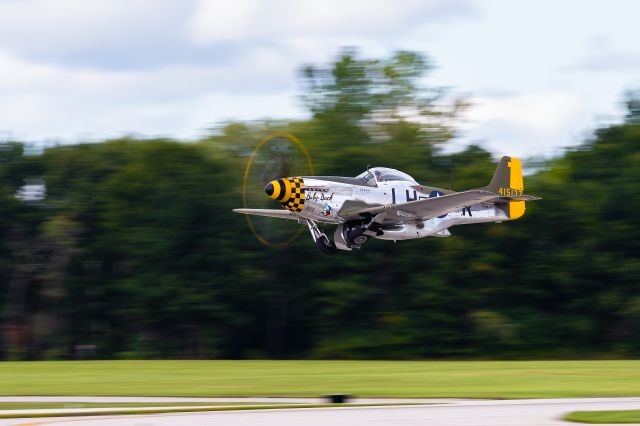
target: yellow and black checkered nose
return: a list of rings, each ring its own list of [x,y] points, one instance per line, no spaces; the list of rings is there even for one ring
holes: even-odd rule
[[[277,200],[287,209],[293,212],[298,212],[302,210],[304,206],[304,179],[297,177],[291,177],[287,178],[283,178],[272,181],[265,186],[265,192],[273,199]]]

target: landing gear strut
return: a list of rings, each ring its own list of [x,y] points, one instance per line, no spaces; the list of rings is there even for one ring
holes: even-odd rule
[[[306,218],[306,222],[311,234],[315,244],[318,249],[325,254],[329,255],[334,254],[337,250],[336,245],[328,238],[326,234],[321,231],[315,221]]]

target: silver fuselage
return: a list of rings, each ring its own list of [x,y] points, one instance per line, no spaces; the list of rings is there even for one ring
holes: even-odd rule
[[[332,224],[342,224],[354,218],[340,216],[340,212],[345,202],[358,202],[364,205],[376,206],[385,205],[397,205],[441,195],[446,191],[435,188],[421,186],[411,182],[401,181],[377,182],[377,186],[357,185],[313,177],[304,177],[304,205],[301,211],[294,213],[302,218]],[[457,225],[493,222],[501,222],[510,219],[505,212],[491,203],[482,203],[437,217],[424,220],[416,220],[397,225],[390,224],[384,227],[384,233],[375,238],[390,240],[400,240],[418,238],[429,236],[446,237],[450,235],[446,228]]]

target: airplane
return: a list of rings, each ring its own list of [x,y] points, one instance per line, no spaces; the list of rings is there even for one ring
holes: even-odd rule
[[[503,156],[488,186],[459,192],[418,184],[414,178],[398,170],[384,167],[371,167],[356,177],[316,176],[285,177],[271,181],[264,188],[267,195],[280,203],[284,209],[258,209],[240,208],[232,210],[237,213],[295,220],[307,225],[316,246],[325,254],[332,254],[339,250],[359,249],[371,238],[394,241],[428,237],[451,237],[449,228],[455,225],[509,221],[522,217],[525,212],[525,202],[542,199],[524,193],[521,161],[515,157]],[[318,222],[338,225],[334,233],[333,241],[319,228]]]

